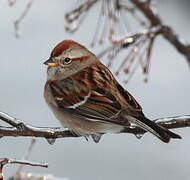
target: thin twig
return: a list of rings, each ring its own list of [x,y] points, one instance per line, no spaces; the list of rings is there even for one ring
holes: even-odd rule
[[[47,168],[48,166],[48,164],[46,163],[35,162],[24,160],[20,160],[8,158],[0,158],[0,164],[3,166],[7,164],[20,164],[32,166],[43,167]]]
[[[34,0],[30,0],[27,4],[24,10],[20,16],[17,20],[16,19],[14,23],[15,33],[15,37],[18,38],[20,37],[19,26],[22,20],[25,18],[29,11],[32,6]]]
[[[121,38],[120,40],[116,42],[110,47],[109,47],[103,51],[98,55],[98,58],[101,58],[102,56],[111,54],[111,56],[108,56],[109,58],[107,66],[108,67],[112,66],[113,62],[113,59],[123,50],[127,48],[128,52],[125,58],[119,62],[120,64],[116,71],[115,70],[115,75],[117,76],[123,71],[125,72],[123,73],[128,73],[128,80],[125,80],[125,83],[128,82],[135,72],[139,64],[142,69],[142,70],[146,76],[146,80],[148,76],[148,71],[152,53],[153,43],[155,39],[161,32],[161,28],[160,26],[156,26],[148,29],[144,29],[143,31],[136,33],[130,36]],[[146,58],[143,58],[145,55],[146,54]]]
[[[27,160],[28,160],[30,155],[31,155],[32,150],[36,142],[36,139],[32,139],[28,148],[26,152],[26,153],[22,159]],[[16,172],[16,176],[20,174],[22,171],[24,167],[24,166],[25,165],[21,164]]]
[[[48,166],[48,164],[46,163],[35,162],[24,160],[20,160],[8,158],[0,158],[0,180],[3,180],[3,169],[4,165],[9,164],[17,164],[26,165],[39,167],[43,167],[47,168]]]

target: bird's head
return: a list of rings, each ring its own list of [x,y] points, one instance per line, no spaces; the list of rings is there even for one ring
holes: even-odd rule
[[[48,73],[48,79],[51,80],[59,80],[67,78],[67,77],[77,73],[97,60],[96,56],[80,44],[72,40],[65,40],[56,45],[55,47],[52,51],[50,57],[47,61],[43,63],[48,66],[47,75]]]

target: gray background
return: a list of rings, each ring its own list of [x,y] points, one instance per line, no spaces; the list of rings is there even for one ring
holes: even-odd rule
[[[43,98],[43,87],[46,80],[46,67],[42,64],[48,57],[52,48],[60,41],[64,39],[73,39],[81,43],[90,48],[89,45],[95,26],[93,18],[96,18],[97,10],[98,6],[93,10],[83,25],[83,29],[72,36],[64,32],[64,14],[68,9],[68,1],[57,0],[55,1],[47,0],[35,1],[29,13],[21,24],[22,37],[18,40],[14,36],[13,21],[17,18],[24,8],[25,1],[20,1],[13,7],[8,7],[6,0],[0,2],[0,63],[0,81],[1,85],[0,92],[0,110],[8,113],[33,125],[40,126],[59,126],[59,124],[46,105]],[[168,144],[164,144],[148,133],[139,141],[135,136],[126,134],[120,135],[105,135],[98,145],[92,142],[86,142],[84,138],[70,139],[60,139],[56,141],[55,145],[51,146],[43,139],[39,139],[33,151],[31,159],[34,161],[44,161],[50,164],[49,169],[37,168],[25,168],[29,171],[44,173],[54,173],[54,175],[62,177],[69,177],[70,180],[112,180],[119,179],[164,180],[168,179],[177,180],[179,179],[188,180],[190,175],[190,156],[189,152],[190,144],[190,133],[188,128],[175,130],[184,138],[181,140],[175,140]],[[154,48],[150,74],[149,83],[145,85],[140,70],[127,85],[127,89],[133,94],[143,107],[145,114],[151,118],[190,114],[190,73],[186,62],[182,55],[178,54],[174,48],[161,38],[158,38]],[[190,42],[190,38],[189,33],[190,25],[189,21],[190,15],[189,11],[190,5],[189,1],[169,0],[159,0],[157,6],[163,20],[174,28],[185,40]],[[30,138],[9,138],[5,137],[0,140],[0,157],[12,157],[20,159],[24,153],[30,141]],[[15,165],[8,165],[5,169],[6,177],[16,172]],[[93,49],[93,52],[98,53],[103,47]],[[122,77],[119,80],[121,83],[124,78]]]

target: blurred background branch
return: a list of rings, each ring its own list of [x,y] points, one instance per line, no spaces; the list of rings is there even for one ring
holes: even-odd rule
[[[160,26],[161,28],[161,33],[165,39],[169,41],[179,52],[185,56],[189,65],[190,65],[190,45],[183,42],[182,42],[178,36],[170,26],[163,24],[163,23],[160,17],[155,13],[151,7],[151,1],[132,0],[130,0],[130,1],[134,4],[135,4],[138,9],[144,14],[151,24],[151,26]]]
[[[182,41],[171,27],[163,22],[156,10],[155,0],[144,0],[146,1],[138,0],[85,0],[81,1],[74,2],[74,8],[65,14],[65,19],[67,23],[65,30],[70,33],[74,33],[79,30],[83,22],[96,4],[101,3],[100,7],[98,19],[91,46],[97,45],[97,43],[102,44],[108,39],[109,44],[114,46],[120,43],[120,42],[125,41],[126,37],[131,37],[131,32],[134,36],[139,34],[138,31],[143,28],[144,31],[150,31],[155,28],[160,28],[159,33],[150,35],[145,38],[138,44],[132,43],[131,46],[120,46],[120,48],[116,48],[115,50],[111,49],[107,53],[109,61],[107,66],[112,66],[112,62],[120,52],[124,49],[125,51],[128,50],[127,55],[120,62],[120,68],[114,73],[118,75],[122,72],[128,74],[125,83],[129,81],[139,66],[145,76],[145,82],[149,81],[148,80],[148,75],[152,57],[154,43],[157,36],[161,35],[176,48],[177,51],[185,56],[189,65],[190,65],[190,45]],[[17,38],[20,37],[20,30],[19,26],[28,13],[34,1],[35,0],[29,0],[19,18],[14,22],[15,28],[15,35]],[[138,24],[135,28],[131,28],[129,21],[127,18],[130,15],[134,23]],[[9,0],[9,6],[13,6],[18,2],[15,0]],[[68,2],[71,4],[73,2]]]

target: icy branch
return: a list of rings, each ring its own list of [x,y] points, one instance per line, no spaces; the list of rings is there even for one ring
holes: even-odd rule
[[[0,158],[0,165],[3,166],[7,164],[19,164],[32,166],[43,167],[47,168],[48,166],[48,164],[47,163],[43,163],[35,162],[25,160],[21,160],[6,158]]]
[[[0,126],[0,136],[2,137],[7,136],[16,137],[20,136],[37,137],[42,137],[47,139],[50,144],[53,144],[57,138],[78,137],[80,137],[78,135],[74,134],[70,131],[62,128],[39,127],[32,126],[5,113],[1,112],[0,113],[0,119],[5,122],[12,126],[13,127],[10,127]],[[180,128],[189,127],[190,125],[190,115],[185,115],[187,116],[177,116],[173,117],[161,118],[154,120],[156,123],[168,129]],[[131,133],[135,135],[138,134],[142,134],[142,135],[147,132],[146,131],[136,126],[130,126],[132,127],[127,127],[120,133]]]
[[[9,164],[16,164],[27,165],[32,166],[43,167],[47,168],[48,166],[48,164],[47,163],[43,163],[35,162],[24,160],[20,160],[8,158],[0,158],[0,180],[3,180],[3,169],[4,165]]]

